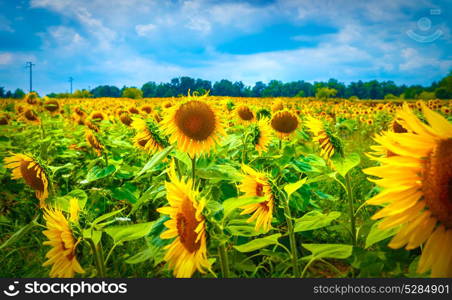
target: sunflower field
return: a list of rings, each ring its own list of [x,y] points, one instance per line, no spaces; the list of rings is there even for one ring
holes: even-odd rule
[[[239,98],[191,95],[175,98],[148,98],[136,100],[120,98],[62,99],[39,98],[34,92],[21,99],[1,100],[0,123],[0,201],[0,277],[77,277],[150,278],[187,277],[199,278],[412,277],[452,277],[452,102],[447,100],[411,101],[393,101],[299,98]]]

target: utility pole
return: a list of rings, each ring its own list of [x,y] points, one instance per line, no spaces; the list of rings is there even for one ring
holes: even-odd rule
[[[29,70],[29,91],[31,94],[32,90],[32,70],[33,66],[34,66],[36,65],[31,62],[26,62],[26,68],[29,68],[30,72]]]
[[[70,87],[70,94],[72,94],[72,90],[73,78],[71,77],[69,77]]]

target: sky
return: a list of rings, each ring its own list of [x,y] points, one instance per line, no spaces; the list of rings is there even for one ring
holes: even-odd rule
[[[176,77],[187,76],[214,81],[226,79],[252,85],[258,81],[280,80],[284,82],[302,80],[313,82],[335,78],[342,82],[377,80],[392,80],[399,84],[414,84],[429,85],[443,77],[452,69],[452,0],[371,0],[367,1],[331,0],[220,1],[198,0],[185,1],[139,0],[0,0],[0,85],[9,90],[20,88],[28,92],[29,73],[25,66],[27,61],[33,62],[33,89],[41,94],[69,91],[69,77],[74,77],[73,89],[92,88],[99,85],[134,86],[140,87],[148,81],[167,82]]]

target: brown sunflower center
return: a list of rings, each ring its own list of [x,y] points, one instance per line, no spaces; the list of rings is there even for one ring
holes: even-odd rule
[[[267,212],[270,210],[269,201],[266,201],[259,203],[262,209]]]
[[[448,228],[452,228],[452,140],[450,137],[449,139],[440,141],[435,147],[427,160],[426,160],[423,171],[423,179],[422,190],[426,201],[429,208],[438,220]]]
[[[42,179],[38,177],[38,170],[40,170],[40,166],[35,163],[34,161],[22,160],[20,166],[21,174],[25,181],[29,186],[35,190],[44,191],[44,183]],[[45,176],[45,175],[41,173],[41,176]],[[32,164],[31,168],[30,164]]]
[[[186,199],[182,202],[180,211],[177,215],[177,228],[180,241],[187,250],[192,253],[200,248],[200,240],[196,241],[198,235],[195,230],[200,222],[196,218],[196,211],[192,203],[189,199]]]
[[[408,132],[401,124],[394,120],[393,124],[392,125],[393,131],[396,133],[404,133]]]
[[[45,105],[44,108],[50,112],[54,112],[58,110],[59,109],[59,105],[57,101],[51,100],[52,101],[48,101]]]
[[[210,137],[215,130],[216,126],[216,119],[215,115],[213,111],[208,104],[198,101],[192,101],[182,105],[177,111],[175,117],[175,121],[176,125],[185,135],[194,140],[199,141],[203,141]]]
[[[26,119],[30,121],[34,121],[38,120],[38,118],[36,114],[33,110],[29,110],[25,111],[25,115],[24,113]]]
[[[271,123],[272,128],[278,132],[286,134],[289,134],[296,130],[298,126],[298,121],[296,116],[291,113],[287,111],[283,111],[285,112],[278,113],[272,118]]]
[[[248,107],[244,106],[245,107],[240,107],[238,110],[238,114],[241,119],[245,121],[249,121],[253,119],[254,118],[254,114],[253,113]]]
[[[261,197],[265,196],[264,195],[264,185],[260,183],[257,183],[256,186],[255,190],[256,194],[256,196]]]

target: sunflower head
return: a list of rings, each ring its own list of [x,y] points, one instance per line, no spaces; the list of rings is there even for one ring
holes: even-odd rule
[[[339,138],[332,134],[331,130],[323,124],[323,122],[315,118],[308,116],[307,121],[306,119],[305,125],[312,134],[313,141],[315,141],[320,146],[321,150],[320,154],[325,160],[329,161],[330,158],[335,154],[343,155],[343,149],[341,140]]]
[[[100,143],[98,139],[92,130],[86,129],[85,132],[85,137],[88,144],[89,145],[94,149],[98,156],[101,156],[104,150],[104,146]]]
[[[55,278],[70,278],[74,277],[75,273],[84,273],[84,272],[77,259],[76,254],[76,250],[78,243],[74,237],[74,233],[69,222],[68,221],[61,210],[53,208],[46,208],[44,212],[44,217],[47,229],[42,232],[47,237],[47,241],[42,244],[53,247],[48,252],[46,256],[47,260],[42,266],[47,266],[51,265],[52,267],[50,271],[50,277]]]
[[[272,131],[268,119],[260,119],[255,125],[251,127],[251,131],[252,143],[260,154],[263,152],[267,151],[267,149],[272,137]]]
[[[175,276],[179,278],[184,278],[191,277],[196,270],[204,274],[210,267],[207,257],[206,236],[206,225],[203,210],[205,206],[205,200],[199,196],[199,193],[193,189],[192,181],[188,180],[178,179],[173,168],[171,168],[169,174],[170,181],[165,183],[167,193],[167,197],[169,206],[159,208],[157,211],[171,218],[163,224],[167,227],[167,230],[161,234],[161,239],[174,239],[171,244],[165,247],[166,253],[164,258],[168,263],[169,268],[173,270]]]
[[[374,219],[383,219],[380,224],[380,228],[385,229],[399,226],[401,227],[388,245],[393,248],[406,247],[409,251],[424,244],[418,267],[418,272],[423,273],[431,269],[431,277],[452,277],[452,253],[450,249],[452,242],[452,135],[452,124],[439,114],[429,109],[422,102],[418,105],[428,123],[422,122],[405,103],[402,109],[397,112],[397,117],[407,132],[388,132],[378,135],[375,139],[384,150],[392,152],[392,156],[374,157],[381,165],[363,170],[366,174],[379,177],[381,179],[369,179],[383,188],[382,192],[366,202],[372,205],[385,205],[385,207],[374,215]]]
[[[198,100],[191,100],[170,108],[163,122],[164,130],[170,137],[171,143],[177,143],[177,147],[182,151],[186,152],[192,156],[208,152],[215,144],[224,133],[223,126],[218,113],[211,105],[204,101]]]
[[[22,154],[13,154],[12,156],[4,158],[4,163],[6,168],[12,169],[12,179],[18,179],[23,178],[27,185],[31,187],[35,192],[36,197],[40,200],[40,207],[45,207],[45,201],[48,197],[48,188],[49,184],[48,177],[46,173],[45,169],[42,165],[37,162],[37,160],[30,155]]]
[[[272,193],[272,189],[266,174],[254,170],[250,167],[246,165],[242,165],[242,169],[244,173],[244,176],[241,183],[238,187],[240,191],[244,193],[243,197],[262,197],[262,201],[259,203],[248,204],[240,208],[243,210],[240,215],[251,214],[251,217],[246,221],[250,223],[256,220],[255,227],[256,231],[263,230],[266,232],[270,231],[273,214],[274,202],[274,198]]]
[[[275,113],[272,118],[270,123],[272,128],[274,129],[279,138],[283,138],[288,137],[294,133],[298,127],[300,122],[297,116],[291,112],[287,110],[280,110]]]
[[[245,105],[242,105],[236,108],[236,113],[240,121],[247,123],[254,121],[255,117],[253,112],[252,111],[249,107]]]
[[[31,105],[34,105],[38,103],[39,97],[37,93],[35,92],[31,92],[27,94],[26,93],[25,100],[26,102]]]
[[[122,123],[127,126],[130,126],[133,121],[133,120],[129,115],[127,112],[124,112],[120,114],[119,118],[121,122]]]
[[[168,143],[167,137],[162,134],[158,126],[152,120],[145,121],[136,117],[133,121],[131,126],[138,132],[134,138],[134,143],[136,147],[147,151],[151,153],[161,150],[169,146],[169,141]]]
[[[49,100],[44,103],[44,108],[49,112],[52,114],[54,114],[58,113],[59,109],[60,109],[60,105],[59,105],[58,101],[54,100]]]
[[[24,110],[23,114],[23,118],[26,122],[38,124],[40,123],[40,119],[38,115],[33,109],[29,108],[25,110]]]

